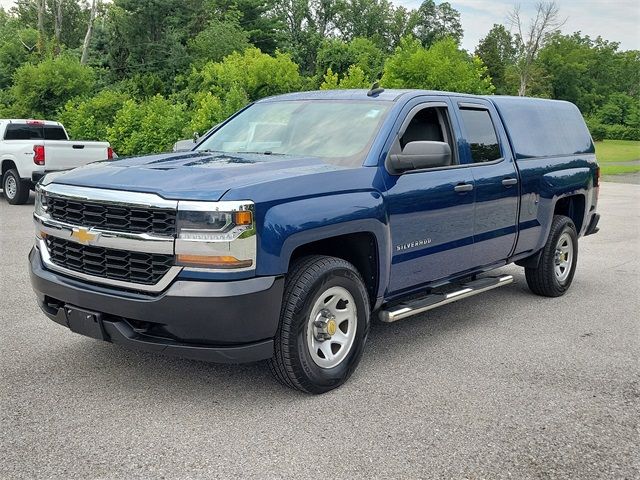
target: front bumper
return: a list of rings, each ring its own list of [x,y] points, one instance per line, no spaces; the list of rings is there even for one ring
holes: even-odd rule
[[[190,281],[176,281],[162,293],[155,296],[109,288],[80,281],[48,270],[44,267],[38,250],[34,248],[29,254],[31,282],[41,309],[51,319],[64,326],[69,327],[65,306],[78,307],[98,314],[105,340],[144,350],[175,354],[183,357],[222,363],[239,363],[267,359],[273,355],[273,340],[279,320],[284,281],[283,277],[259,277],[245,280],[222,282]]]

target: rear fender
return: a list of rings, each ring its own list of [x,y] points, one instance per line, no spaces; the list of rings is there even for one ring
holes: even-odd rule
[[[542,176],[540,184],[540,206],[538,216],[540,224],[544,226],[542,230],[542,235],[538,242],[538,249],[543,247],[549,234],[557,202],[563,198],[577,195],[581,195],[585,197],[585,205],[589,205],[589,201],[593,190],[593,172],[591,168],[587,167],[577,168],[559,170],[547,173]],[[588,213],[586,207],[582,224],[585,225],[585,218]]]

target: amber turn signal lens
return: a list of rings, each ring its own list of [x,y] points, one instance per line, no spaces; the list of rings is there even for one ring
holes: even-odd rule
[[[252,224],[252,213],[249,211],[240,211],[234,213],[234,223],[239,226],[250,225]]]
[[[176,256],[177,263],[183,266],[189,266],[205,268],[215,268],[219,269],[230,268],[240,268],[252,266],[252,260],[240,260],[232,256],[214,256],[192,255],[180,254]]]

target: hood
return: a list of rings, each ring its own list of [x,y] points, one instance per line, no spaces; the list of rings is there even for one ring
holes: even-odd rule
[[[50,180],[56,183],[77,186],[151,193],[155,193],[166,199],[217,201],[230,189],[305,175],[345,169],[338,166],[328,164],[314,157],[279,156],[259,154],[234,154],[195,152],[183,152],[96,162],[64,173]]]

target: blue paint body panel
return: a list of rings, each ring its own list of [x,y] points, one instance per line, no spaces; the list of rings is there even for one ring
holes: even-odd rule
[[[407,294],[469,274],[481,272],[534,254],[544,246],[558,200],[568,196],[580,196],[584,201],[584,211],[578,227],[583,235],[596,208],[596,162],[592,140],[578,109],[571,103],[536,99],[466,95],[434,91],[388,90],[372,99],[364,90],[301,92],[264,99],[259,102],[344,100],[392,103],[362,165],[350,167],[332,165],[315,158],[193,152],[147,156],[93,164],[56,177],[56,183],[129,191],[154,192],[169,200],[254,200],[259,244],[256,271],[246,273],[183,273],[181,279],[219,280],[286,274],[294,251],[303,245],[338,236],[366,232],[375,238],[377,266],[376,304],[391,301]],[[438,105],[448,112],[458,163],[449,167],[391,175],[384,163],[397,141],[397,135],[410,112],[418,106]],[[497,133],[501,157],[494,161],[474,165],[460,107],[474,105],[488,111]],[[459,193],[453,189],[460,184],[473,185],[473,191]],[[505,186],[502,181],[516,178],[517,184]]]

